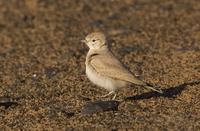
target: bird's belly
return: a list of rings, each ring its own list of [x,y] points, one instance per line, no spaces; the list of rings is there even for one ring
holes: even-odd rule
[[[126,86],[127,84],[127,82],[121,80],[113,79],[113,78],[98,74],[97,72],[92,69],[86,68],[86,74],[90,81],[98,86],[102,87],[108,90],[109,91],[115,91],[121,88]]]

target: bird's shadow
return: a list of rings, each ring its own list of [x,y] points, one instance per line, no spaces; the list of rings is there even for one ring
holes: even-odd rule
[[[129,97],[126,97],[125,100],[136,100],[149,99],[155,97],[153,98],[158,97],[163,97],[172,98],[176,98],[177,96],[177,95],[181,94],[181,93],[188,85],[192,85],[190,86],[200,84],[200,81],[192,81],[194,82],[190,82],[184,83],[174,87],[171,87],[167,89],[162,90],[163,92],[163,94],[158,93],[156,92],[152,92],[144,93],[142,94]]]

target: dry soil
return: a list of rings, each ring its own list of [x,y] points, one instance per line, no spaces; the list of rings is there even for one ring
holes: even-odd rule
[[[0,108],[0,126],[1,130],[18,129],[58,130],[71,129],[103,129],[113,129],[132,128],[136,130],[200,130],[200,30],[200,2],[197,0],[45,0],[0,0],[0,97],[3,99]],[[114,54],[124,62],[132,72],[139,73],[144,81],[160,87],[164,92],[163,96],[141,87],[136,87],[132,89],[124,89],[119,92],[117,98],[120,103],[117,111],[111,111],[86,115],[81,114],[81,110],[85,104],[95,101],[100,100],[99,96],[107,93],[104,89],[98,88],[90,83],[85,74],[85,58],[88,48],[80,42],[87,34],[95,31],[102,31],[107,34],[109,43]],[[4,106],[4,100],[17,103],[8,106]],[[101,99],[102,100],[108,100],[111,98]]]

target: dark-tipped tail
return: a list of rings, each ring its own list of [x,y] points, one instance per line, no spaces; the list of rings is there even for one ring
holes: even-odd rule
[[[145,87],[157,92],[163,94],[163,91],[159,89],[156,89],[150,86],[145,86]]]
[[[163,94],[163,91],[160,89],[156,89],[151,85],[150,84],[146,84],[145,87],[152,90],[157,92]]]

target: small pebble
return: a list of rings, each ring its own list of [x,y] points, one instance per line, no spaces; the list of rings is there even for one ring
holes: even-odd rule
[[[45,68],[45,74],[47,77],[51,77],[56,75],[58,73],[58,69],[54,67],[47,67],[49,68]]]
[[[33,74],[34,79],[37,75],[35,74]]]

